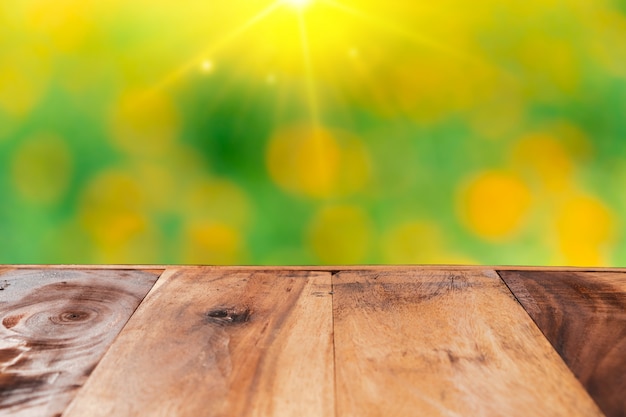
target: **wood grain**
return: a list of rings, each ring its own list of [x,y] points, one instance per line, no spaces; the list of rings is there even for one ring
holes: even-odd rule
[[[196,268],[177,271],[167,271],[142,304],[66,413],[67,417],[108,416],[323,416],[334,414],[331,281],[329,273],[284,271],[276,272],[224,272],[207,268]]]
[[[334,275],[334,302],[337,408],[339,416],[525,416],[600,416],[600,411],[500,279],[494,272],[416,270],[408,273],[386,272],[342,272]]]
[[[104,271],[86,270],[80,271],[47,269],[43,270],[16,270],[3,273],[0,278],[0,413],[4,416],[35,416],[40,417],[60,415],[126,322],[157,279],[157,275],[140,271]]]
[[[501,276],[541,330],[591,395],[605,414],[610,417],[626,416],[626,273],[596,272],[500,271]]]

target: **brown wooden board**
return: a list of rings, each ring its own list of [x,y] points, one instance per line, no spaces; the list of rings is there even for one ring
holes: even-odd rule
[[[586,392],[494,271],[421,271],[417,269],[412,272],[343,272],[333,275],[337,416],[373,416],[597,416],[602,414]]]
[[[121,271],[30,269],[4,272],[0,277],[0,414],[4,416],[32,416],[43,417],[60,415],[87,378],[115,337],[157,279],[158,275],[140,271]]]
[[[67,417],[126,416],[325,416],[334,414],[334,389],[332,343],[331,273],[302,271],[224,272],[209,268],[195,268],[178,271],[166,271],[125,328],[66,413]]]
[[[610,417],[626,416],[626,274],[613,272],[579,272],[499,271],[501,276],[541,330],[598,404],[605,414]]]

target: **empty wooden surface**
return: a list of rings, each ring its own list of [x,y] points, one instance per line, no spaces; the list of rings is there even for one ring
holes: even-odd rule
[[[0,275],[0,414],[7,416],[35,416],[40,417],[60,415],[74,395],[88,377],[105,351],[157,279],[157,274],[139,271],[65,270],[35,270],[9,270]]]
[[[334,380],[333,375],[331,275],[327,272],[223,272],[201,268],[168,274],[154,288],[69,409],[67,416],[254,416],[329,416],[334,414]]]
[[[335,357],[336,364],[338,416],[591,416],[600,415],[596,406],[494,272],[434,271],[416,271],[411,273],[394,273],[342,272],[334,276]]]
[[[607,416],[613,417],[626,416],[626,274],[610,272],[512,271],[500,271],[501,276],[526,309],[540,329],[576,375]]]
[[[592,416],[603,415],[584,388],[588,388],[610,417],[622,415],[624,406],[626,280],[622,270],[537,269],[500,271],[506,282],[491,268],[439,266],[413,267],[199,267],[190,266],[161,268],[148,266],[60,267],[0,266],[0,416],[239,416]],[[576,379],[559,352],[581,380]]]

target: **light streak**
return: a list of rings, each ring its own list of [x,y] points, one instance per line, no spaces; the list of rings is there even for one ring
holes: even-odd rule
[[[150,89],[151,91],[163,89],[173,83],[194,68],[201,62],[206,62],[206,57],[214,54],[248,31],[257,24],[265,19],[273,13],[283,2],[278,0],[272,3],[231,32],[219,39],[187,62],[169,73],[162,80],[157,83]]]
[[[319,126],[320,121],[319,114],[319,110],[315,82],[315,77],[312,62],[306,23],[302,13],[298,13],[298,23],[300,34],[303,62],[305,71],[306,87],[306,93],[312,126]]]

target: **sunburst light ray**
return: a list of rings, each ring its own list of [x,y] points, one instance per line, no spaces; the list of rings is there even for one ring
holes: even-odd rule
[[[305,73],[306,86],[305,87],[311,122],[313,126],[318,126],[320,122],[319,107],[315,82],[315,75],[313,67],[309,41],[305,18],[300,11],[298,14],[298,21],[302,51],[302,56]]]
[[[260,11],[238,27],[224,36],[216,40],[215,42],[204,49],[191,59],[166,75],[150,89],[151,91],[158,90],[165,88],[193,69],[197,68],[199,64],[206,71],[206,64],[209,63],[211,70],[214,64],[210,61],[206,61],[207,57],[212,56],[222,49],[247,32],[256,25],[267,18],[279,7],[284,4],[282,0],[276,0]]]
[[[371,26],[377,27],[388,33],[398,36],[418,45],[432,49],[445,54],[458,60],[478,64],[485,65],[484,60],[474,55],[466,53],[429,37],[424,34],[412,31],[400,26],[394,22],[390,22],[380,17],[374,16],[358,8],[352,7],[335,0],[320,0],[320,2],[339,10],[356,18]]]

